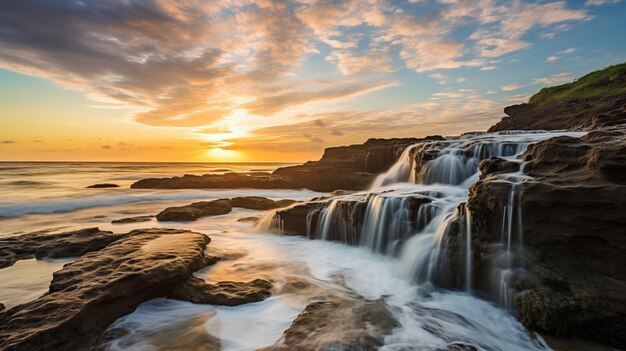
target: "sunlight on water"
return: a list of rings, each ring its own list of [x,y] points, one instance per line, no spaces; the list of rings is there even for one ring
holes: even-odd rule
[[[27,259],[18,261],[12,266],[0,270],[0,303],[2,303],[8,308],[33,300],[47,292],[54,272],[59,270],[72,259],[48,260]]]

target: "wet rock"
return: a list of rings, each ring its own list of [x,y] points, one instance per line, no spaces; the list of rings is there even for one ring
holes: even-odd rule
[[[120,187],[119,185],[110,183],[98,183],[100,184],[95,184],[87,186],[87,188],[115,188]]]
[[[284,332],[280,341],[276,345],[261,349],[264,351],[274,351],[293,350],[310,351],[333,350],[377,350],[383,343],[383,338],[399,325],[388,310],[383,301],[367,301],[352,299],[330,298],[326,300],[311,303],[305,309],[293,322],[291,326]]]
[[[142,216],[128,217],[119,219],[111,221],[112,224],[120,224],[135,223],[151,221],[156,216],[152,215],[144,215],[146,216]]]
[[[245,217],[237,219],[237,222],[249,223],[253,223],[254,224],[258,223],[259,219],[260,219],[259,217],[251,216],[249,217]]]
[[[520,164],[515,162],[509,161],[502,158],[496,157],[492,157],[482,161],[479,166],[479,169],[481,173],[481,177],[485,177],[492,174],[513,173],[519,171],[520,167]]]
[[[38,232],[3,238],[0,238],[0,269],[13,265],[17,260],[30,259],[74,257],[80,256],[92,251],[100,250],[115,241],[127,236],[127,234],[117,234],[107,231],[102,231],[97,228],[88,228],[79,230],[59,233]]]
[[[314,215],[326,205],[320,202],[308,202],[310,203],[297,204],[288,208],[276,211],[276,215],[277,223],[284,234],[293,235],[298,235],[307,236],[307,223],[309,223],[307,219],[310,212]],[[310,223],[317,223],[317,217],[311,218]],[[313,232],[315,232],[315,228],[308,228]]]
[[[230,199],[220,199],[218,200],[197,202],[189,205],[173,207],[167,208],[156,215],[157,220],[162,221],[178,221],[182,222],[189,221],[194,221],[202,217],[220,215],[226,214],[230,212],[232,208]]]
[[[248,173],[227,173],[223,175],[208,174],[200,176],[188,175],[181,177],[143,179],[133,184],[131,188],[167,188],[171,189],[194,188],[219,188],[296,189],[307,188],[315,191],[328,192],[340,189],[347,190],[362,190],[367,188],[378,174],[388,169],[398,158],[405,148],[415,143],[436,140],[443,140],[442,136],[431,136],[423,139],[410,138],[402,139],[371,139],[363,144],[329,148],[325,150],[323,157],[318,161],[310,161],[302,165],[285,167],[280,168],[271,173],[252,172]]]
[[[194,277],[192,277],[185,282],[174,287],[169,296],[171,298],[189,301],[194,303],[233,306],[237,306],[242,304],[262,301],[271,296],[272,283],[262,279],[257,279],[247,282],[234,282],[226,281],[213,284],[208,284],[204,280]]]
[[[581,138],[559,137],[540,142],[529,147],[522,157],[527,162],[522,169],[535,180],[523,183],[521,196],[522,230],[526,254],[526,265],[536,283],[525,281],[510,288],[515,302],[514,307],[519,318],[525,325],[551,334],[586,338],[622,348],[626,347],[626,282],[626,262],[615,258],[626,257],[626,177],[626,128],[610,128],[592,132]],[[500,181],[496,178],[479,180],[470,190],[469,204],[472,215],[477,260],[486,253],[479,250],[499,241],[502,214],[511,185]]]
[[[203,253],[210,240],[203,234],[173,229],[150,229],[133,231],[123,238],[100,250],[83,255],[54,274],[48,293],[33,301],[20,305],[0,314],[0,350],[87,350],[108,325],[118,318],[133,311],[139,304],[150,299],[168,295],[172,287],[189,279],[193,272],[205,266],[207,261]]]
[[[1,303],[0,304],[0,312],[4,310],[5,309],[5,305]]]
[[[447,348],[448,350],[459,351],[478,351],[478,349],[476,346],[469,344],[459,342],[456,342],[448,344]]]
[[[236,207],[249,209],[256,210],[267,210],[279,208],[288,206],[296,202],[295,200],[286,199],[278,200],[274,200],[263,197],[253,196],[249,196],[247,197],[238,197],[231,199],[232,207]]]

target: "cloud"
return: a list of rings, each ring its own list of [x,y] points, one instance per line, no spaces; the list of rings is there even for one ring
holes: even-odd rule
[[[432,78],[439,80],[447,79],[448,77],[445,75],[441,73],[435,73],[428,75]]]
[[[504,91],[511,91],[523,88],[523,87],[527,87],[529,84],[524,85],[516,84],[510,84],[508,85],[503,86],[500,88]]]
[[[100,149],[107,150],[108,150],[112,148],[110,145],[104,145],[100,147],[102,148]]]
[[[292,106],[299,105],[315,101],[326,100],[332,100],[365,93],[389,87],[395,86],[399,83],[392,81],[387,82],[367,83],[362,83],[340,86],[322,90],[314,91],[291,91],[277,95],[259,98],[240,106],[254,114],[268,116]]]
[[[259,150],[283,153],[298,152],[320,152],[325,147],[364,142],[371,135],[371,131],[376,130],[376,137],[416,137],[442,133],[452,135],[471,130],[484,130],[501,117],[501,105],[495,101],[471,91],[443,92],[435,93],[430,101],[403,105],[390,109],[370,111],[339,111],[327,113],[308,114],[298,117],[306,120],[297,123],[261,128],[252,131],[249,136],[225,139],[229,144],[225,149],[239,151]],[[322,140],[325,143],[313,142],[315,138]]]
[[[17,143],[13,140],[2,140],[1,139],[0,144],[14,144]]]
[[[516,1],[510,3],[510,7],[506,8],[506,12],[498,16],[499,25],[492,28],[479,29],[472,34],[470,38],[476,40],[477,47],[479,51],[480,56],[487,57],[496,57],[522,49],[529,47],[531,44],[524,40],[524,36],[532,29],[536,27],[545,28],[557,24],[562,24],[563,22],[588,20],[592,17],[583,9],[576,10],[567,8],[565,1],[558,1],[547,3],[525,3]],[[568,27],[562,27],[557,30],[564,30]]]
[[[560,74],[556,74],[549,76],[545,77],[537,78],[533,80],[533,84],[552,85],[564,83],[572,80],[573,78],[572,74],[570,73],[558,73]]]
[[[585,2],[585,6],[599,6],[607,4],[613,4],[618,3],[622,0],[588,0]]]
[[[561,51],[559,51],[552,55],[547,57],[546,62],[554,62],[560,59],[562,56],[567,55],[573,53],[578,49],[575,48],[569,48]]]
[[[336,51],[327,56],[326,55],[326,60],[335,64],[340,71],[345,75],[368,73],[389,73],[395,71],[396,69],[393,65],[390,54],[384,49],[373,49],[364,54],[359,54],[352,51]]]

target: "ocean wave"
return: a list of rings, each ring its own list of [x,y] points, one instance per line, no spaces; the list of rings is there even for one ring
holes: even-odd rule
[[[179,192],[168,191],[145,193],[125,192],[112,195],[101,195],[67,198],[63,198],[34,202],[17,202],[13,203],[5,202],[0,203],[0,217],[13,217],[31,214],[41,214],[67,212],[89,208],[120,205],[145,202],[158,202],[192,200],[209,200],[221,198],[229,198],[241,196],[262,196],[275,199],[284,199],[305,200],[324,194],[307,190],[288,190],[238,189],[228,190],[199,190]]]

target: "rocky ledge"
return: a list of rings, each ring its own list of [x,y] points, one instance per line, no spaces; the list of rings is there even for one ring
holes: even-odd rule
[[[88,228],[79,230],[53,234],[44,232],[38,232],[4,238],[0,238],[0,268],[4,268],[12,265],[18,260],[37,258],[54,258],[77,257],[89,252],[100,250],[111,243],[128,235],[127,233],[121,234],[117,234],[107,231],[102,231],[97,228]]]
[[[249,196],[251,197],[238,197],[231,199],[221,199],[210,201],[204,201],[182,206],[169,207],[162,211],[156,215],[157,220],[162,221],[178,221],[182,222],[193,221],[203,217],[221,215],[230,213],[233,207],[243,208],[257,210],[266,210],[279,208],[289,206],[296,201],[287,199],[279,200],[274,200],[263,197]]]
[[[83,255],[54,274],[48,293],[33,301],[22,304],[0,313],[0,350],[88,350],[107,327],[118,318],[133,311],[140,303],[158,297],[168,297],[203,303],[221,304],[232,306],[244,303],[259,301],[268,297],[272,284],[262,280],[241,283],[225,282],[210,284],[192,276],[193,272],[215,261],[203,253],[211,240],[203,234],[177,229],[140,229],[123,235],[106,247]]]
[[[206,174],[201,176],[191,175],[185,175],[181,177],[143,179],[133,184],[130,188],[154,188],[177,189],[203,188],[218,189],[250,188],[263,189],[298,189],[307,188],[315,191],[328,192],[340,189],[349,190],[361,190],[367,188],[378,174],[388,169],[398,158],[401,153],[407,146],[420,142],[438,140],[442,140],[442,136],[430,136],[425,138],[383,139],[370,139],[364,144],[327,148],[319,161],[310,161],[302,165],[285,167],[280,168],[271,173],[263,172],[237,173],[232,172],[221,175],[213,174]]]
[[[519,276],[512,285],[511,291],[515,299],[514,307],[519,319],[531,328],[557,335],[584,337],[622,348],[626,347],[626,270],[626,215],[626,128],[616,127],[593,131],[581,138],[557,137],[530,146],[522,157],[525,162],[523,170],[534,179],[523,183],[520,204],[523,216],[522,227],[523,240],[526,250],[525,265],[531,273],[531,277]],[[474,231],[477,239],[474,245],[476,259],[480,260],[489,256],[485,249],[500,240],[502,219],[499,215],[506,204],[511,185],[499,180],[496,169],[513,167],[502,162],[484,161],[493,164],[480,166],[484,176],[470,190],[469,207],[472,213]],[[488,262],[483,262],[486,271],[476,273],[476,277],[487,277]],[[485,287],[489,282],[476,282]]]

